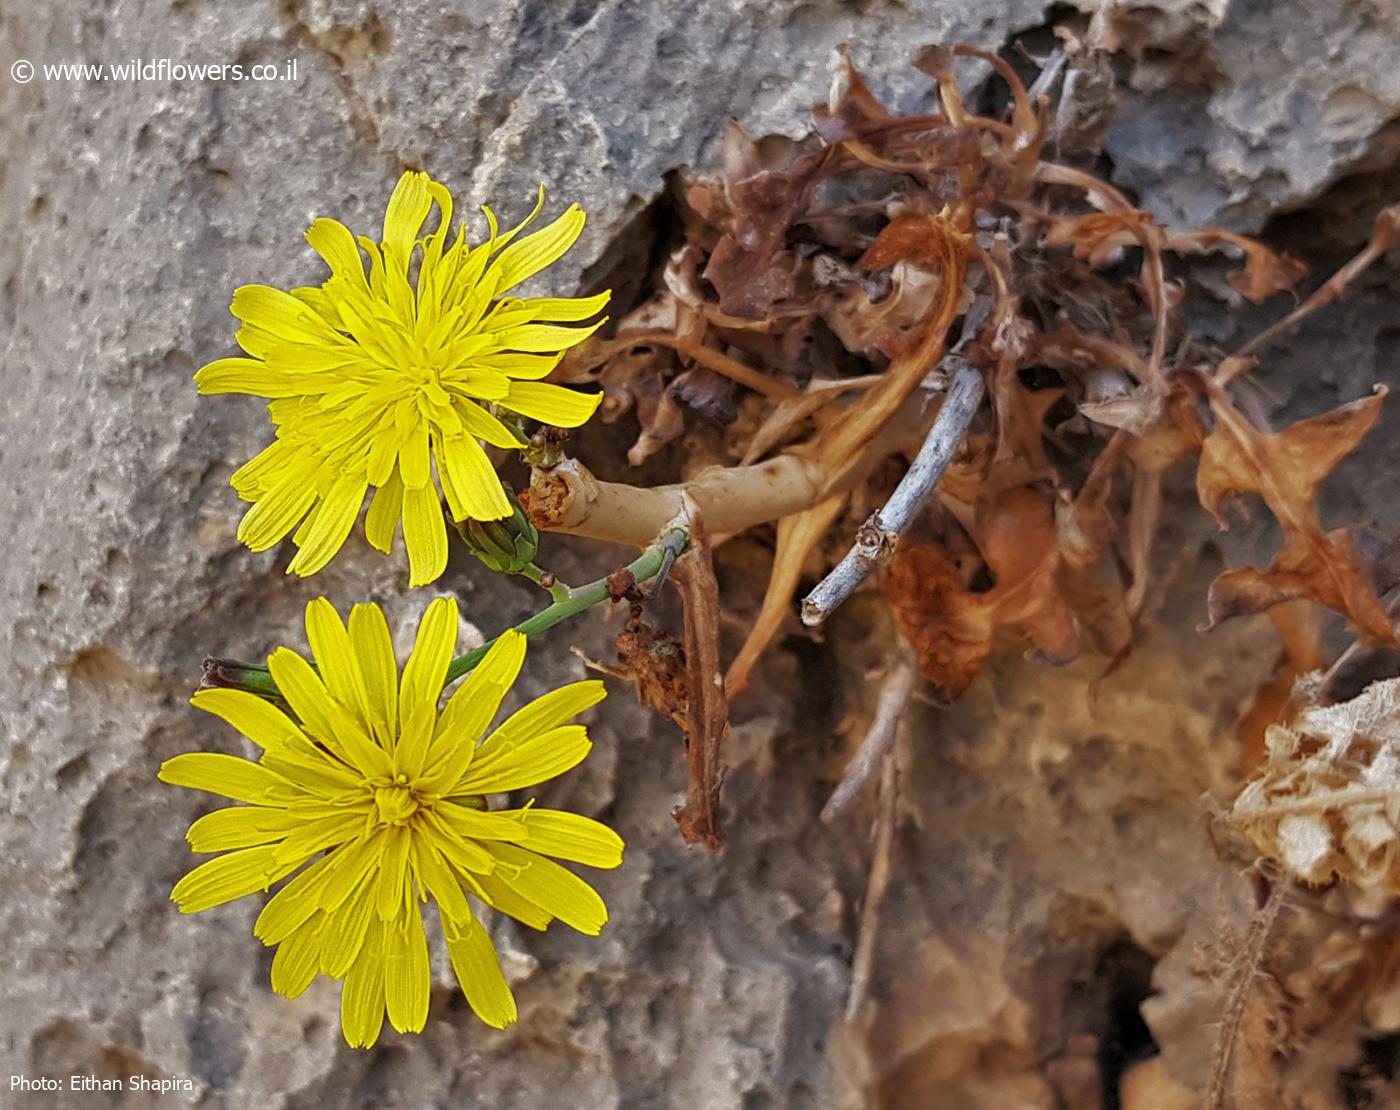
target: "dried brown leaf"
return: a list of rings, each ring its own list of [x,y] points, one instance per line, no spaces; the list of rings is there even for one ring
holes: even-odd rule
[[[690,697],[689,673],[684,648],[669,632],[649,625],[640,619],[638,612],[618,633],[615,639],[616,666],[592,660],[575,650],[591,669],[634,684],[638,703],[670,720],[684,730],[688,728]]]
[[[1356,445],[1376,421],[1385,390],[1274,433],[1261,432],[1237,410],[1224,390],[1207,376],[1200,377],[1217,424],[1204,442],[1196,481],[1200,502],[1226,528],[1220,505],[1227,496],[1247,492],[1259,493],[1284,532],[1284,546],[1266,571],[1249,566],[1225,572],[1211,586],[1209,606],[1212,623],[1239,615],[1260,612],[1283,601],[1307,597],[1342,613],[1368,638],[1396,642],[1395,632],[1370,580],[1370,572],[1346,529],[1324,533],[1317,518],[1316,503],[1319,484]]]
[[[702,274],[719,295],[719,309],[742,318],[757,318],[766,314],[774,304],[792,296],[796,289],[798,256],[785,245],[789,227],[808,206],[814,186],[824,170],[825,153],[800,157],[784,170],[766,168],[755,143],[735,121],[730,123],[723,142],[724,184],[728,226],[711,253]]]
[[[978,542],[996,585],[981,594],[965,588],[952,561],[935,545],[901,545],[886,576],[885,591],[899,629],[914,650],[921,673],[952,698],[958,697],[979,673],[1001,629],[1015,642],[1029,642],[1052,662],[1066,662],[1079,651],[1079,627],[1056,578],[1062,562],[1051,499],[1035,489],[1024,487],[1002,492],[980,511]]]
[[[1278,292],[1290,289],[1307,274],[1307,266],[1286,253],[1276,252],[1254,239],[1213,227],[1164,232],[1157,228],[1152,214],[1143,210],[1128,208],[1084,214],[1037,214],[1047,227],[1044,239],[1046,246],[1072,244],[1075,256],[1097,267],[1112,261],[1124,247],[1143,244],[1149,234],[1156,237],[1161,249],[1178,254],[1200,254],[1233,249],[1243,254],[1245,266],[1227,276],[1230,284],[1253,303],[1260,303]]]
[[[1155,228],[1155,220],[1151,212],[1129,208],[1122,210],[1076,214],[1041,214],[1047,228],[1043,241],[1048,246],[1071,245],[1075,256],[1097,268],[1111,262],[1124,247],[1139,244],[1149,228]]]
[[[889,567],[883,587],[897,625],[915,653],[920,673],[940,688],[951,699],[955,699],[972,683],[990,654],[994,624],[989,606],[981,596],[972,594],[963,587],[956,567],[936,545],[901,545]]]

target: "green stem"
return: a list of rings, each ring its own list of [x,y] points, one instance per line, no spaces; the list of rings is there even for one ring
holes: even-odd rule
[[[547,573],[534,563],[530,563],[517,573],[521,576],[526,578],[548,591],[555,602],[567,602],[573,597],[573,591],[569,586],[556,580],[550,574],[551,584],[546,585],[544,580]]]
[[[573,588],[558,584],[550,589],[554,603],[515,626],[516,630],[528,636],[542,632],[592,607],[612,599],[615,579],[620,572],[616,572],[581,587]],[[205,660],[202,688],[212,687],[241,689],[271,700],[282,701],[280,692],[265,666],[212,658]],[[668,561],[683,553],[690,540],[686,528],[674,527],[662,534],[655,543],[624,568],[634,582],[640,584],[654,578]],[[454,659],[449,667],[445,685],[455,682],[476,667],[495,642],[494,638],[479,647]]]
[[[568,590],[568,598],[558,601],[514,627],[527,636],[541,632],[611,598],[613,574],[580,587]],[[673,558],[682,553],[689,542],[688,531],[676,526],[665,533],[625,569],[636,583],[642,583],[654,577],[666,562],[668,551]],[[447,672],[446,686],[468,674],[478,664],[495,642],[494,638],[475,649],[454,659]]]

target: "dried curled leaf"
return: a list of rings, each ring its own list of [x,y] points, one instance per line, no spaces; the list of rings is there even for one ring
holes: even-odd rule
[[[1028,642],[1053,662],[1067,662],[1080,652],[1079,624],[1059,580],[1063,557],[1053,502],[1044,494],[1027,486],[1003,492],[981,512],[978,542],[996,585],[982,593],[966,589],[953,562],[935,545],[902,546],[896,553],[884,585],[897,625],[914,650],[921,673],[952,698],[958,697],[979,673],[1001,631],[1013,642]]]
[[[1151,213],[1137,209],[1122,209],[1082,214],[1043,214],[1047,226],[1044,241],[1047,246],[1071,244],[1076,255],[1096,268],[1112,261],[1124,247],[1140,245],[1147,236],[1152,236],[1163,250],[1178,254],[1202,254],[1223,250],[1240,252],[1244,258],[1244,267],[1229,274],[1228,279],[1233,287],[1253,303],[1260,303],[1279,292],[1290,289],[1309,272],[1303,263],[1288,254],[1275,252],[1256,240],[1218,228],[1209,227],[1191,230],[1165,231],[1156,226]]]
[[[688,728],[691,692],[685,652],[681,643],[668,631],[648,625],[635,612],[633,617],[618,633],[615,639],[617,666],[591,660],[575,649],[588,668],[634,683],[639,704],[652,709],[684,730]]]
[[[1232,819],[1264,856],[1276,860],[1302,880],[1319,884],[1340,877],[1364,887],[1378,887],[1400,894],[1400,678],[1375,683],[1356,698],[1333,706],[1305,709],[1291,727],[1275,726],[1268,731],[1268,761],[1259,777],[1246,786],[1234,806]]]
[[[962,586],[955,564],[935,545],[912,545],[900,547],[885,577],[885,592],[898,627],[915,652],[921,674],[944,691],[948,698],[955,699],[972,683],[990,652],[995,622],[985,595],[972,594]]]
[[[719,221],[727,228],[711,253],[703,275],[718,292],[720,310],[740,317],[758,318],[795,291],[798,257],[784,245],[788,228],[795,216],[808,205],[812,190],[822,167],[822,154],[803,156],[782,170],[766,166],[757,145],[736,122],[731,122],[724,137],[723,153],[724,172],[722,194],[706,202],[707,211],[717,215],[722,208],[728,217]]]
[[[1284,601],[1307,597],[1346,615],[1360,632],[1372,639],[1396,642],[1394,630],[1372,584],[1370,570],[1346,529],[1324,533],[1316,513],[1317,488],[1342,458],[1352,451],[1377,420],[1385,389],[1319,416],[1300,421],[1278,433],[1260,432],[1237,410],[1224,390],[1209,378],[1201,378],[1217,424],[1204,441],[1197,478],[1199,502],[1227,529],[1220,507],[1226,497],[1243,492],[1259,493],[1284,532],[1284,545],[1267,570],[1247,566],[1224,572],[1210,587],[1209,610],[1212,624],[1234,616],[1261,612]]]

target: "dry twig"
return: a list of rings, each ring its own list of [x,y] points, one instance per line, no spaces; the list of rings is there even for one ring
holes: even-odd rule
[[[723,776],[722,743],[729,730],[728,709],[720,663],[718,586],[713,569],[711,550],[699,511],[691,507],[691,543],[686,553],[677,560],[672,571],[685,608],[684,646],[690,679],[690,698],[686,746],[689,781],[685,805],[673,814],[687,844],[703,844],[713,852],[724,846],[717,810]]]
[[[986,391],[981,373],[960,355],[951,354],[943,361],[954,366],[954,378],[937,417],[914,462],[886,504],[861,527],[855,545],[802,602],[802,621],[809,626],[822,623],[876,568],[890,558],[899,539],[936,486],[961,443]]]
[[[898,776],[896,755],[891,750],[883,756],[878,796],[879,809],[874,829],[874,846],[857,941],[852,963],[852,975],[845,1013],[847,1021],[854,1018],[867,996],[874,963],[879,910],[891,876],[891,853],[895,824]]]
[[[1264,903],[1250,923],[1246,951],[1237,967],[1229,998],[1216,1043],[1204,1110],[1224,1110],[1233,1057],[1255,981],[1267,956],[1280,911],[1293,885],[1291,877],[1281,874],[1274,883]]]
[[[858,750],[848,764],[842,779],[821,812],[821,821],[829,824],[847,808],[893,747],[909,700],[913,692],[917,670],[909,651],[905,650],[898,653],[880,691],[875,716]]]

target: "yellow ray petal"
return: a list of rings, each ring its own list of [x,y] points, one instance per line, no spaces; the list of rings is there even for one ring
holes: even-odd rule
[[[337,848],[351,842],[363,832],[368,811],[362,810],[347,812],[329,812],[313,817],[309,815],[277,846],[276,858],[279,862],[286,861],[306,862],[320,852]]]
[[[520,708],[495,729],[482,747],[484,753],[517,745],[535,735],[552,730],[605,698],[608,691],[600,680],[587,680],[569,684],[547,693]]]
[[[404,537],[410,563],[410,587],[416,587],[429,584],[439,578],[446,566],[448,555],[446,525],[436,490],[430,486],[419,489],[409,489],[404,492],[403,515]]]
[[[532,319],[560,323],[580,322],[597,314],[608,304],[612,290],[607,290],[592,296],[561,298],[529,298],[520,303],[529,311]]]
[[[253,743],[263,748],[279,748],[302,737],[300,730],[292,720],[278,708],[263,698],[246,691],[226,689],[205,689],[196,692],[191,699],[191,705],[221,718]]]
[[[316,345],[337,343],[339,338],[311,308],[287,292],[267,285],[254,284],[240,287],[235,292],[230,309],[233,315],[250,327],[267,333],[282,342]]]
[[[328,599],[321,597],[308,602],[305,614],[305,623],[309,644],[318,667],[318,671],[332,696],[348,709],[356,712],[367,726],[371,718],[366,687],[346,628],[335,608]]]
[[[194,852],[203,853],[219,852],[258,846],[281,840],[291,831],[304,823],[304,818],[285,809],[256,806],[226,807],[205,815],[192,823],[186,834],[186,838]]]
[[[253,934],[269,946],[283,942],[306,923],[322,912],[318,902],[331,874],[342,864],[345,853],[344,849],[328,854],[298,873],[269,900],[254,923]]]
[[[406,171],[399,179],[389,201],[383,223],[381,240],[386,256],[392,255],[396,260],[405,265],[415,239],[432,206],[432,199],[428,190],[429,175],[420,171]]]
[[[273,990],[291,999],[299,997],[317,976],[319,961],[319,945],[317,935],[320,922],[318,917],[309,920],[278,946],[273,960],[271,972],[271,983]]]
[[[484,246],[483,254],[488,254],[502,249],[515,238],[521,231],[535,220],[543,209],[546,197],[545,187],[542,182],[538,189],[536,202],[533,208],[516,226],[504,233],[499,233],[495,216],[488,206],[482,204],[481,209],[487,220],[490,231],[490,239]]]
[[[576,205],[571,205],[563,214],[541,229],[510,244],[497,256],[491,267],[498,273],[497,296],[537,273],[559,259],[580,237],[586,222],[586,214]]]
[[[306,240],[323,259],[334,275],[346,281],[367,295],[369,291],[364,272],[364,261],[356,244],[354,236],[345,225],[334,219],[317,218],[305,234]]]
[[[450,482],[462,515],[479,520],[494,520],[509,517],[513,510],[504,493],[501,481],[482,448],[472,436],[460,435],[442,441],[439,455],[441,476],[445,485]]]
[[[526,825],[518,813],[506,814],[483,811],[465,806],[448,803],[438,806],[435,810],[453,830],[465,839],[476,840],[495,840],[513,842],[524,840],[528,834]]]
[[[464,882],[469,882],[494,870],[497,862],[480,845],[457,834],[440,813],[441,806],[435,806],[426,816],[421,829],[423,834]]]
[[[526,636],[511,628],[498,638],[482,660],[449,700],[439,720],[436,735],[427,755],[423,789],[436,793],[446,792],[462,777],[473,759],[477,741],[495,715],[504,696],[517,677],[525,656]]]
[[[480,874],[473,877],[479,887],[483,900],[500,912],[509,916],[530,928],[543,931],[554,920],[553,915],[523,897],[505,884],[502,878],[494,874]]]
[[[375,902],[379,917],[386,922],[392,922],[399,918],[405,902],[405,895],[408,873],[408,859],[413,834],[405,827],[390,827],[381,834],[387,844],[379,865],[377,888],[374,892]]]
[[[244,500],[257,500],[281,481],[281,476],[286,468],[295,468],[299,450],[297,446],[284,440],[275,440],[256,456],[237,469],[231,477],[230,484]]]
[[[470,908],[462,889],[462,884],[442,855],[433,845],[429,837],[414,837],[411,854],[413,868],[431,896],[439,904],[445,926],[466,921],[470,916]],[[454,939],[458,934],[454,932],[448,934],[448,939]]]
[[[502,351],[483,356],[476,362],[478,367],[497,371],[514,380],[536,380],[545,378],[557,367],[564,357],[563,352],[552,354],[528,354],[516,352]]]
[[[406,720],[421,706],[436,708],[456,644],[459,615],[456,601],[452,598],[437,598],[428,605],[419,624],[414,646],[405,666],[400,686],[399,700],[401,716]]]
[[[316,489],[297,476],[290,480],[282,481],[267,494],[257,500],[241,520],[236,537],[254,552],[266,550],[284,538],[313,506],[317,499]]]
[[[369,933],[354,964],[346,975],[342,990],[341,1009],[341,1024],[343,1036],[349,1045],[356,1048],[372,1046],[378,1039],[385,1015],[384,968],[382,926],[377,921],[371,922]]]
[[[528,834],[522,845],[529,850],[556,858],[609,870],[621,865],[624,846],[622,838],[606,825],[586,817],[568,812],[530,807],[529,809],[498,811],[499,816],[519,815],[525,823]]]
[[[371,712],[386,728],[382,739],[385,745],[398,732],[398,672],[391,634],[384,614],[377,605],[362,603],[352,607],[348,629],[352,649],[366,692]]]
[[[204,862],[183,877],[172,890],[171,898],[178,906],[181,913],[190,914],[221,905],[257,891],[264,890],[296,868],[299,864],[277,866],[274,861],[275,845],[266,845],[231,852]]]
[[[180,754],[163,763],[158,774],[160,781],[179,786],[202,790],[238,801],[260,803],[284,801],[296,795],[295,788],[289,780],[255,763],[229,755],[202,752]]]
[[[570,725],[538,734],[511,746],[482,744],[465,776],[452,793],[456,795],[499,793],[534,785],[548,780],[575,766],[586,757],[592,746],[583,725]]]
[[[268,658],[268,669],[284,698],[309,731],[340,759],[366,777],[390,774],[391,760],[383,749],[371,741],[361,725],[332,698],[321,677],[303,657],[285,647],[276,649]]]
[[[260,360],[245,358],[224,358],[205,365],[196,372],[194,379],[201,395],[242,394],[272,398],[296,396],[306,392],[306,381],[299,382],[282,370],[272,368]]]
[[[403,484],[396,466],[385,485],[376,490],[366,516],[365,533],[370,544],[385,554],[391,554],[394,537],[402,514],[404,494]]]
[[[436,722],[435,706],[420,704],[409,717],[404,726],[393,752],[394,763],[396,772],[405,775],[412,781],[418,781],[421,777]]]
[[[487,842],[483,847],[510,868],[498,868],[495,875],[506,886],[577,930],[588,935],[598,935],[608,919],[606,907],[602,899],[592,887],[561,865],[518,846],[502,842]]]
[[[515,1001],[502,973],[493,944],[479,920],[473,917],[466,928],[460,929],[458,939],[448,942],[450,958],[459,983],[472,1009],[483,1022],[496,1028],[503,1028],[517,1020],[518,1013]],[[448,925],[444,921],[444,933]]]
[[[306,660],[290,648],[280,646],[270,654],[267,661],[268,669],[282,696],[299,719],[315,738],[326,744],[337,755],[345,759],[344,749],[335,736],[334,710],[330,696],[321,678]]]
[[[608,319],[604,318],[586,327],[573,327],[542,323],[525,324],[510,328],[499,335],[498,340],[500,346],[509,350],[530,353],[550,353],[566,350],[583,342],[606,323]]]
[[[352,893],[324,918],[320,940],[320,968],[322,973],[334,978],[344,977],[362,954],[372,926],[375,922],[372,895],[374,882],[371,876],[362,880]]]
[[[416,414],[410,414],[403,432],[403,442],[399,454],[399,473],[408,490],[420,489],[431,484],[431,477],[428,424]]]
[[[541,382],[525,381],[512,381],[508,397],[501,403],[505,408],[550,425],[569,428],[581,426],[593,415],[603,398],[602,392],[587,394],[563,387]]]
[[[299,540],[299,551],[288,567],[288,573],[308,576],[322,569],[342,547],[356,521],[368,487],[368,480],[362,475],[351,472],[340,475],[311,519],[310,528],[304,539]]]
[[[416,907],[399,922],[385,925],[385,982],[386,1008],[390,1022],[399,1032],[412,1033],[422,1032],[427,1020],[431,982],[431,972],[426,938],[420,913]]]
[[[458,399],[454,402],[453,410],[461,421],[466,432],[496,447],[506,449],[517,449],[525,447],[528,442],[480,405],[468,400]]]

